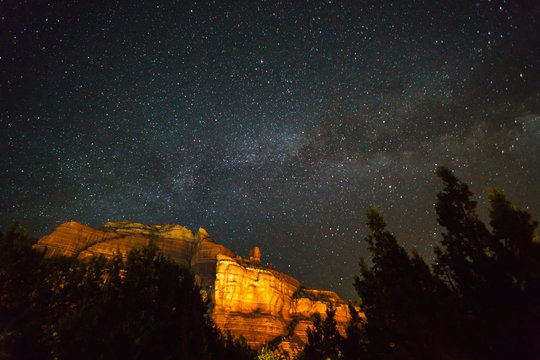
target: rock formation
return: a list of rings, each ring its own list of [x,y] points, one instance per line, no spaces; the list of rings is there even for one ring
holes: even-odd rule
[[[260,266],[261,262],[261,255],[260,250],[256,245],[249,253],[249,260],[251,264],[258,266]]]
[[[307,330],[313,323],[311,319],[314,313],[319,313],[324,319],[328,305],[333,304],[336,311],[335,316],[339,331],[344,335],[346,324],[350,318],[347,304],[333,292],[306,289],[295,279],[270,267],[261,267],[261,254],[258,246],[249,252],[249,259],[243,259],[222,245],[216,244],[205,230],[201,228],[196,234],[179,225],[147,225],[126,221],[106,223],[100,230],[75,222],[69,222],[61,225],[52,233],[42,238],[34,247],[45,252],[47,256],[74,256],[82,260],[100,254],[110,256],[119,253],[125,256],[134,246],[143,246],[153,239],[162,252],[172,260],[184,266],[189,266],[193,272],[198,283],[206,294],[210,295],[213,305],[212,316],[217,326],[222,330],[236,336],[242,335],[251,347],[257,348],[269,342],[279,343],[281,349],[294,353],[303,347],[307,340]]]

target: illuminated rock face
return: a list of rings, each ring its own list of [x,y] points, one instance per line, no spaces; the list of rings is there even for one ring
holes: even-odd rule
[[[184,227],[177,225],[148,225],[126,221],[106,223],[102,229],[97,229],[75,222],[70,222],[60,225],[53,233],[42,238],[34,248],[46,251],[48,256],[62,255],[67,256],[75,256],[81,260],[98,255],[104,255],[110,257],[118,253],[125,257],[133,247],[147,245],[152,237],[160,250],[173,261],[185,266],[190,266],[193,270],[200,285],[205,287],[213,284],[215,277],[216,254],[224,254],[230,256],[236,256],[233,252],[221,245],[214,243],[206,231],[202,228],[195,234]]]
[[[293,278],[276,276],[276,271],[264,269],[250,264],[242,265],[232,258],[222,255],[218,255],[217,260],[213,317],[217,326],[235,336],[243,335],[250,346],[257,347],[278,337],[287,335],[286,327],[291,320],[290,310],[292,303],[292,297],[300,283]]]
[[[306,321],[306,319],[311,319],[314,313],[319,313],[322,319],[326,319],[326,311],[331,303],[336,311],[334,317],[336,321],[337,328],[342,335],[345,335],[346,326],[350,318],[348,304],[341,299],[336,293],[329,291],[305,289],[301,289],[296,295],[290,312],[295,315],[295,318],[300,319],[294,331],[297,336],[299,336],[303,343],[307,343],[307,327],[313,326],[312,320]]]
[[[234,257],[236,255],[224,246],[214,243],[212,239],[208,237],[204,237],[199,240],[194,247],[190,263],[192,270],[196,277],[197,281],[201,287],[213,287],[216,274],[216,265],[217,257],[221,254]]]
[[[205,230],[201,228],[196,234],[179,225],[147,225],[126,221],[106,223],[100,230],[75,222],[68,222],[58,227],[53,233],[42,238],[34,247],[47,252],[48,256],[60,255],[77,257],[82,260],[99,254],[110,256],[119,253],[125,256],[133,247],[146,245],[152,237],[163,253],[177,263],[190,266],[199,284],[211,297],[213,304],[213,318],[217,326],[225,332],[229,331],[234,336],[243,336],[251,347],[257,348],[279,337],[279,348],[295,354],[307,341],[307,329],[313,326],[312,315],[318,312],[324,320],[329,303],[337,310],[335,316],[339,331],[344,335],[346,325],[350,318],[347,304],[332,292],[306,289],[296,279],[272,269],[260,267],[260,251],[257,247],[251,251],[249,260],[240,258],[227,248],[214,242]]]
[[[345,335],[346,325],[350,318],[347,304],[334,292],[304,289],[296,279],[274,270],[258,267],[248,262],[244,263],[223,255],[217,255],[217,261],[214,300],[213,318],[217,325],[224,331],[230,331],[232,335],[237,336],[242,335],[251,346],[256,348],[273,340],[278,337],[282,338],[281,348],[290,352],[297,352],[307,341],[307,329],[313,326],[312,315],[318,312],[324,320],[330,303],[336,309],[335,316],[339,332]]]

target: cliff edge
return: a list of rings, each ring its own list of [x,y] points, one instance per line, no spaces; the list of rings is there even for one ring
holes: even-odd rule
[[[134,246],[145,246],[152,238],[161,251],[172,260],[183,266],[191,267],[197,282],[210,298],[213,305],[212,316],[215,323],[223,332],[229,332],[234,336],[243,336],[251,347],[257,348],[272,341],[281,349],[294,354],[307,343],[307,329],[313,325],[312,316],[318,312],[324,319],[328,307],[332,305],[336,311],[335,316],[339,331],[344,335],[346,325],[350,318],[347,305],[335,292],[307,289],[292,277],[268,267],[262,267],[260,261],[260,251],[257,247],[252,250],[248,259],[243,259],[222,245],[215,243],[206,230],[200,228],[196,234],[181,225],[148,225],[127,221],[107,222],[102,228],[96,229],[77,222],[69,222],[61,225],[52,233],[41,238],[33,248],[46,252],[46,256],[74,256],[81,260],[97,255],[112,256],[119,253],[124,257]]]

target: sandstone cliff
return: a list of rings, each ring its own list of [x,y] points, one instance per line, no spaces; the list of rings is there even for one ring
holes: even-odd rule
[[[340,332],[344,335],[349,316],[347,304],[333,292],[306,289],[295,279],[278,271],[260,266],[260,251],[258,247],[251,251],[249,259],[242,259],[224,246],[215,243],[206,231],[201,228],[196,234],[179,225],[147,225],[126,221],[106,223],[100,230],[75,222],[69,222],[60,226],[52,233],[42,238],[34,247],[46,252],[48,256],[74,256],[82,260],[92,256],[102,254],[108,257],[120,252],[124,257],[134,246],[146,245],[152,237],[160,250],[172,260],[178,263],[191,268],[199,284],[211,298],[213,305],[212,316],[217,326],[224,331],[228,331],[235,336],[242,335],[251,347],[257,348],[266,343],[272,342],[279,343],[280,348],[294,353],[307,342],[307,328],[313,325],[312,319],[313,313],[319,313],[324,319],[328,305],[332,304],[336,310],[336,321]]]

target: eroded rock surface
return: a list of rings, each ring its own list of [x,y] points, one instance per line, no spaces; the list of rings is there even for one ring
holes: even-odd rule
[[[307,342],[307,329],[313,326],[312,316],[318,312],[324,320],[329,305],[334,306],[336,323],[341,334],[345,336],[345,329],[350,316],[347,304],[335,292],[306,289],[295,279],[278,271],[253,265],[249,260],[244,262],[222,255],[218,255],[217,260],[213,314],[215,323],[223,330],[228,331],[235,336],[242,335],[250,345],[256,348],[279,337],[282,341],[282,348],[290,352],[295,352]]]
[[[200,228],[196,234],[184,227],[177,225],[148,225],[126,221],[106,223],[100,230],[75,222],[69,222],[61,225],[52,233],[42,238],[34,247],[46,252],[48,256],[75,256],[82,260],[97,255],[112,256],[118,252],[124,256],[134,247],[146,245],[152,238],[162,252],[172,260],[184,266],[190,266],[199,284],[210,297],[213,304],[213,318],[217,326],[225,332],[229,331],[234,336],[243,336],[251,347],[257,348],[272,341],[279,344],[280,349],[293,353],[297,352],[307,341],[307,329],[313,325],[312,318],[314,313],[319,313],[324,320],[330,303],[336,310],[335,316],[339,331],[344,335],[346,325],[350,318],[347,304],[335,293],[328,291],[306,289],[295,279],[270,267],[260,267],[261,254],[258,246],[250,252],[249,259],[243,259],[222,245],[215,243],[206,230]]]
[[[208,235],[205,230],[206,236],[199,234],[198,240],[193,249],[193,254],[190,261],[191,268],[200,286],[205,287],[213,287],[216,276],[216,267],[217,257],[221,254],[234,257],[237,256],[231,251],[222,245],[215,243]],[[198,234],[201,233],[200,229]]]

